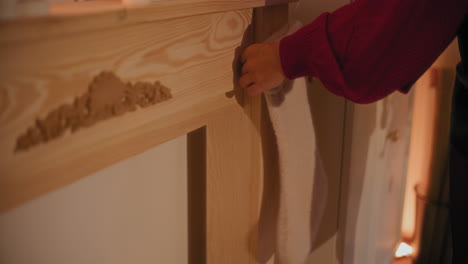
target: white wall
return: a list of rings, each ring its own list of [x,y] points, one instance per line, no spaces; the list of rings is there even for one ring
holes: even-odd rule
[[[401,219],[405,186],[411,119],[412,96],[396,92],[390,96],[376,103],[364,105],[359,105],[348,102],[347,111],[345,149],[340,217],[340,228],[344,241],[343,264],[372,264],[377,263],[388,264],[392,262],[395,248],[400,239],[401,231]],[[397,137],[392,138],[397,132]]]
[[[324,191],[328,197],[320,199],[326,200],[325,210],[318,232],[317,239],[309,256],[307,263],[313,264],[317,263],[330,264],[337,264],[341,258],[341,248],[337,244],[338,214],[341,173],[341,155],[343,144],[343,130],[345,115],[345,100],[341,97],[332,94],[321,85],[319,81],[314,81],[308,84],[309,92],[309,102],[311,106],[311,113],[316,131],[318,153],[323,163],[324,172],[327,178],[328,190]],[[300,21],[304,24],[310,23],[317,17],[324,12],[331,12],[349,3],[351,0],[299,0],[299,2],[290,4],[290,16]]]
[[[93,174],[81,180],[0,215],[0,263],[5,264],[70,264],[97,263],[101,264],[138,263],[187,263],[187,180],[186,137],[183,136],[154,148]]]

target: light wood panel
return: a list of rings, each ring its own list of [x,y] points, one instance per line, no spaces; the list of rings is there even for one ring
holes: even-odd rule
[[[149,4],[143,7],[133,8],[129,8],[119,3],[106,1],[96,1],[55,4],[51,8],[51,16],[23,19],[19,19],[12,21],[0,21],[0,43],[4,42],[24,40],[41,40],[62,35],[76,34],[92,30],[97,31],[135,24],[146,23],[190,16],[233,11],[273,5],[290,2],[290,0],[197,0],[165,0],[161,1],[153,1]]]
[[[207,263],[227,263],[258,263],[258,225],[260,210],[260,199],[262,191],[263,165],[263,156],[270,153],[262,154],[262,139],[269,128],[263,128],[262,115],[266,109],[262,109],[261,96],[251,97],[241,93],[244,98],[242,108],[238,105],[228,108],[214,119],[207,124],[207,198],[207,239]],[[270,8],[256,9],[254,22],[255,26],[254,37],[256,41],[262,41],[286,22],[287,16],[287,4]]]
[[[251,9],[215,14],[210,14],[163,21],[122,26],[117,28],[90,31],[81,34],[63,35],[39,41],[9,41],[0,43],[0,102],[0,212],[45,192],[52,190],[101,168],[201,126],[218,110],[237,103],[234,99],[227,99],[224,94],[233,89],[232,67],[236,49],[242,41],[244,31],[251,22],[252,14]],[[83,93],[94,76],[103,70],[112,71],[124,81],[159,81],[171,89],[173,98],[168,101],[105,121],[39,146],[25,152],[13,152],[16,138],[39,117],[44,117],[49,111]]]
[[[258,214],[259,184],[261,176],[261,156],[260,135],[242,108],[235,106],[222,113],[219,118],[210,122],[207,127],[207,200],[207,264],[226,263],[256,263],[256,247]]]
[[[262,190],[261,203],[258,227],[258,250],[257,248],[259,263],[265,263],[268,259],[272,260],[277,242],[276,238],[279,198],[280,195],[279,190],[279,163],[278,148],[275,135],[264,96],[262,96],[261,109],[261,131],[263,171],[263,178],[260,184]],[[257,42],[264,41],[277,30],[287,23],[288,13],[288,9],[281,6],[274,6],[255,10],[255,38]]]

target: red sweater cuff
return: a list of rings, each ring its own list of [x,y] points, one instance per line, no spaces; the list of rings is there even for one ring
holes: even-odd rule
[[[327,31],[327,26],[329,13],[324,13],[311,23],[305,26],[294,33],[282,39],[280,43],[280,56],[282,68],[284,73],[287,78],[292,79],[307,76],[318,77],[324,84],[327,88],[336,94],[342,95],[342,91],[337,87],[342,87],[344,83],[341,70],[338,64],[332,48],[329,41]]]

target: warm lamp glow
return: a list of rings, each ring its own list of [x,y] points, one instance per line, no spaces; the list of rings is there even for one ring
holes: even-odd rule
[[[395,253],[395,257],[399,258],[404,256],[408,257],[412,255],[413,251],[413,248],[407,244],[403,242],[399,244],[399,246]]]

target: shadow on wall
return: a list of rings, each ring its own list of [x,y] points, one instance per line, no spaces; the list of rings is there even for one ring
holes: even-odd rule
[[[345,187],[341,191],[339,214],[339,222],[340,229],[338,233],[337,243],[336,247],[337,259],[344,260],[346,255],[346,264],[352,264],[354,260],[355,246],[352,240],[346,240],[346,238],[355,238],[356,236],[358,218],[364,183],[367,163],[364,157],[368,157],[368,152],[371,138],[370,136],[375,130],[377,125],[376,104],[369,104],[365,113],[358,118],[354,118],[354,107],[352,103],[348,101],[346,109],[346,124],[352,124],[347,126],[345,132],[343,157],[341,186]],[[353,140],[353,133],[360,133],[359,142]]]
[[[340,200],[341,173],[343,154],[344,139],[345,111],[346,104],[344,99],[334,95],[329,92],[321,85],[319,81],[308,82],[308,94],[314,126],[316,130],[317,153],[316,157],[322,160],[315,163],[322,166],[317,166],[316,179],[318,181],[325,179],[327,186],[326,191],[316,188],[324,183],[319,182],[315,183],[312,214],[322,214],[321,216],[314,215],[311,219],[320,219],[319,228],[311,252],[320,247],[337,233],[338,226],[339,206]],[[348,0],[336,0],[320,1],[301,0],[290,4],[290,18],[296,19],[305,24],[310,23],[323,12],[335,10],[351,2]],[[356,185],[360,186],[359,194],[362,190],[363,178],[359,179],[353,179]],[[338,245],[339,260],[342,259],[344,245]],[[367,124],[366,133],[371,133],[376,124]],[[349,216],[354,219],[354,226],[357,221],[357,212]],[[364,175],[365,164],[359,164],[359,167],[362,171],[361,175]],[[368,149],[369,142],[364,142],[365,146],[363,149]],[[320,206],[325,206],[322,213]],[[317,226],[316,223],[311,223],[312,226]],[[325,199],[325,204],[320,205]],[[346,208],[348,205],[341,205]],[[325,177],[320,177],[322,173]],[[323,195],[327,195],[324,200]],[[357,197],[358,202],[361,197]],[[350,229],[355,229],[355,227],[350,227]],[[364,156],[368,153],[362,153]],[[348,195],[347,191],[344,195]]]
[[[344,131],[345,119],[345,114],[348,124],[355,121],[352,120],[353,115],[352,108],[348,106],[348,112],[345,111],[346,104],[344,99],[336,96],[326,91],[318,81],[310,83],[308,92],[311,108],[311,112],[316,130],[317,144],[318,151],[322,161],[322,172],[317,172],[326,174],[328,183],[325,210],[321,218],[320,227],[312,250],[318,248],[331,238],[337,233],[338,223],[337,215],[344,214],[349,219],[348,226],[343,225],[344,223],[340,223],[342,227],[351,230],[355,230],[356,226],[358,213],[356,204],[360,201],[366,166],[365,160],[361,159],[359,164],[352,164],[355,166],[357,175],[361,175],[361,178],[352,178],[352,185],[349,184],[349,164],[342,164],[342,159],[349,160],[349,149],[343,154],[343,147],[345,143],[349,144],[352,136],[351,130],[349,125],[347,131]],[[376,126],[376,105],[367,112],[372,116],[367,116],[362,124],[354,124],[360,127],[360,133],[371,135]],[[325,191],[314,190],[314,200],[312,213],[320,211],[315,209],[323,198],[319,197]],[[359,156],[367,156],[367,152],[370,139],[368,138],[359,144],[361,145]],[[339,243],[344,239],[338,238],[339,242],[337,251],[338,259],[343,259],[344,251],[344,245]],[[358,197],[347,197],[351,194],[348,190],[340,191],[340,185],[354,187],[353,194]],[[340,197],[339,192],[347,198],[341,200],[342,203],[341,210],[338,206],[340,202]],[[357,209],[348,212],[346,208],[350,208]],[[343,179],[340,179],[342,173],[341,168],[343,165]],[[348,138],[343,138],[345,132]],[[340,234],[345,234],[344,229]],[[317,179],[321,179],[318,174]],[[370,120],[374,122],[367,122]]]
[[[312,215],[311,219],[318,222],[311,222],[311,236],[314,242],[311,251],[319,247],[336,235],[338,224],[337,220],[340,188],[340,181],[344,124],[345,100],[330,93],[317,82],[308,84],[308,97],[311,107],[310,109],[315,129],[317,146],[315,158],[315,179],[311,209]],[[258,259],[259,263],[267,263],[275,251],[277,217],[278,213],[279,181],[278,155],[275,137],[271,123],[268,117],[268,113],[263,111],[262,126],[266,130],[262,132],[262,143],[264,159],[264,173],[268,177],[264,177],[262,203],[260,215],[259,230]]]
[[[345,100],[335,96],[328,92],[317,80],[313,82],[308,82],[308,93],[310,108],[316,134],[317,151],[322,160],[316,164],[321,164],[321,173],[325,175],[327,183],[327,190],[322,192],[328,196],[325,199],[319,196],[321,191],[315,188],[313,194],[312,214],[320,213],[315,210],[320,206],[320,202],[325,200],[324,210],[321,217],[318,231],[313,246],[312,251],[319,247],[324,243],[334,236],[337,230],[337,221],[338,199],[340,175],[341,154],[343,135]],[[322,179],[321,175],[316,175],[316,179]],[[317,219],[317,215],[314,215],[311,219]],[[325,111],[328,114],[324,115]]]
[[[407,151],[409,136],[411,101],[412,96],[396,93],[376,104],[358,105],[348,102],[346,109],[346,124],[344,144],[342,182],[339,213],[339,228],[337,246],[337,258],[347,264],[358,264],[365,260],[372,262],[379,260],[387,259],[393,256],[395,244],[399,238],[401,217],[401,202],[405,181]]]

